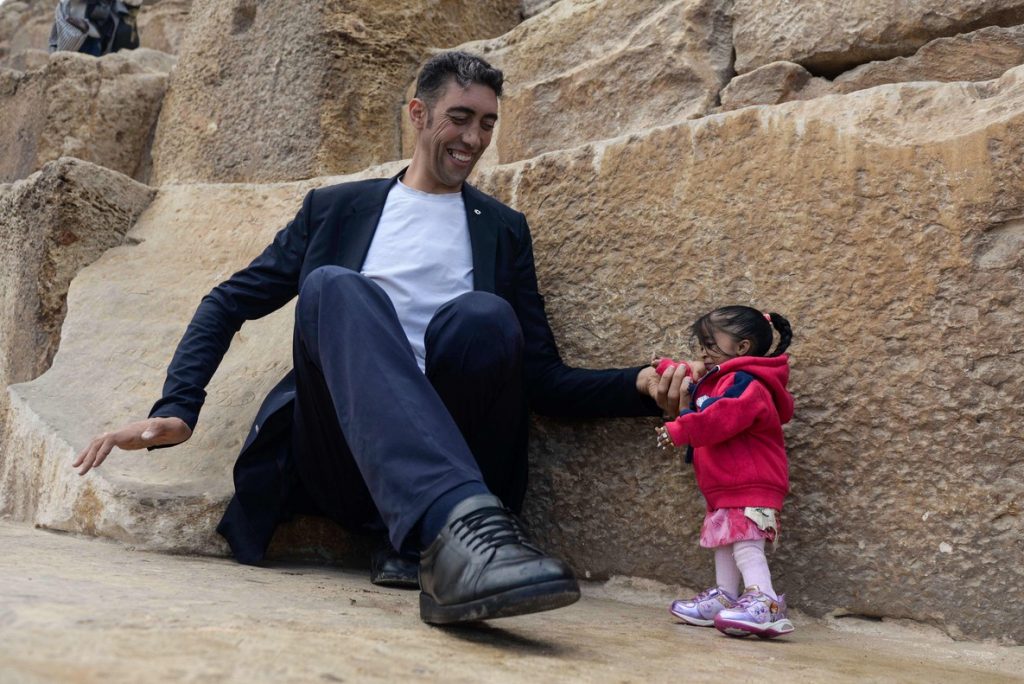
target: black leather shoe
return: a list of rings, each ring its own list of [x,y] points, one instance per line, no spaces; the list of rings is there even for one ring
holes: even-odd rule
[[[476,495],[461,502],[454,508],[441,532],[421,556],[419,575],[421,588],[420,601],[421,620],[429,623],[444,624],[467,622],[539,612],[572,604],[580,597],[579,587],[572,571],[565,563],[547,555],[530,543],[519,520],[494,495]]]
[[[418,589],[419,585],[418,575],[419,567],[419,556],[411,554],[403,554],[395,550],[388,541],[371,554],[370,575],[370,582],[375,585],[399,588]]]

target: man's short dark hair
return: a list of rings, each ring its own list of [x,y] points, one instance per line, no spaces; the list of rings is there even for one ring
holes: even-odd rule
[[[473,84],[480,84],[491,88],[497,96],[501,96],[504,77],[502,71],[494,67],[479,56],[460,51],[449,51],[435,55],[424,64],[418,76],[415,97],[424,101],[431,108],[440,97],[449,80],[453,78],[460,87],[465,88]]]

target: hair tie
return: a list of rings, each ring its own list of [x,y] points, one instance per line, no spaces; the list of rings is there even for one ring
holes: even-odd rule
[[[770,325],[772,323],[771,314],[769,313],[764,313],[763,315],[766,321],[768,321]]]

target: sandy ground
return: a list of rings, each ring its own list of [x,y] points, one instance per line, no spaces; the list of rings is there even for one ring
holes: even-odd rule
[[[416,592],[373,588],[362,571],[310,565],[278,564],[268,568],[245,567],[223,559],[170,556],[133,551],[109,542],[54,534],[0,521],[0,682],[352,682],[373,681],[522,682],[783,681],[788,682],[861,681],[953,682],[1024,681],[1024,648],[956,642],[925,628],[849,619],[828,622],[796,616],[797,633],[780,640],[732,639],[710,629],[681,626],[665,611],[665,588],[627,581],[587,585],[581,602],[561,610],[458,628],[431,628],[418,620]]]

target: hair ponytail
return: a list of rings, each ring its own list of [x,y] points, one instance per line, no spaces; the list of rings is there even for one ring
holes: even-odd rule
[[[779,340],[774,351],[768,355],[774,357],[783,354],[789,346],[792,340],[792,333],[791,326],[788,320],[780,314],[775,312],[770,312],[767,316],[772,326],[779,333]]]

